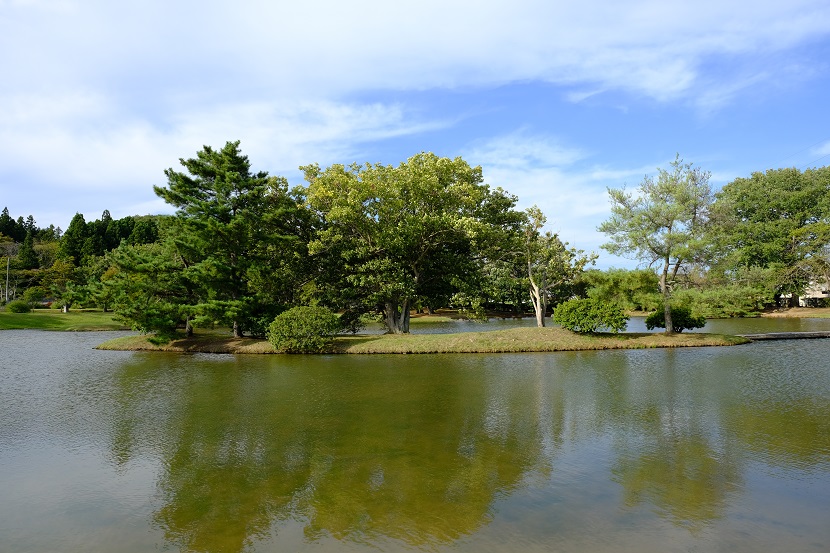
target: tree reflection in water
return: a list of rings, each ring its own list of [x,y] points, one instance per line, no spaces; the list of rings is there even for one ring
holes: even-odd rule
[[[605,474],[591,474],[592,481],[611,490],[598,499],[612,526],[626,524],[626,513],[644,507],[694,536],[723,518],[742,492],[747,465],[760,457],[783,468],[828,470],[830,455],[827,381],[812,364],[793,384],[773,366],[758,366],[758,350],[736,348],[728,350],[609,352],[499,356],[302,357],[234,358],[140,355],[118,371],[109,432],[112,462],[121,467],[137,456],[160,458],[163,469],[157,478],[159,505],[152,517],[168,542],[189,551],[236,552],[251,548],[290,527],[301,526],[307,543],[329,540],[373,547],[391,541],[402,547],[437,549],[484,531],[496,517],[495,504],[530,487],[543,496],[547,529],[535,529],[542,540],[547,532],[583,533],[589,530],[565,526],[570,497],[552,497],[564,488],[551,487],[558,457],[594,443],[609,443],[607,458],[584,461]]]
[[[161,449],[165,468],[158,484],[163,504],[154,517],[169,542],[191,551],[231,552],[244,550],[255,539],[267,537],[283,521],[302,520],[308,541],[324,537],[362,542],[391,538],[416,547],[449,543],[487,524],[494,499],[521,485],[530,472],[548,474],[550,456],[542,453],[543,433],[551,428],[549,407],[528,408],[541,389],[533,374],[521,376],[511,373],[478,379],[447,366],[453,361],[444,359],[441,366],[418,364],[415,368],[337,370],[335,375],[315,367],[262,370],[236,370],[223,364],[187,372],[175,371],[181,379],[168,405],[158,405],[154,385],[134,386],[130,367],[121,372],[122,413],[141,411],[157,421],[140,420],[139,424],[165,430],[155,436],[153,447]],[[133,450],[147,448],[130,442],[143,433],[128,428],[130,419],[115,420],[114,458],[124,460]],[[168,380],[164,364],[149,369],[145,358],[138,372],[154,371],[161,381]],[[155,410],[139,407],[145,403],[155,404]]]

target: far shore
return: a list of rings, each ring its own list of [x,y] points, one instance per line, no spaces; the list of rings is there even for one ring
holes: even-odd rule
[[[795,307],[793,308],[783,308],[772,311],[762,313],[761,317],[780,318],[830,318],[830,307],[824,307],[820,308],[816,307]]]
[[[538,328],[529,327],[502,330],[458,333],[454,334],[356,335],[337,336],[327,354],[416,354],[439,353],[504,353],[572,351],[715,346],[725,346],[749,343],[748,339],[736,336],[702,333],[684,333],[668,336],[662,333],[618,333],[577,334],[555,327]],[[99,345],[97,349],[129,351],[151,351],[256,354],[278,354],[267,340],[252,338],[238,338],[216,333],[198,333],[191,338],[181,337],[164,344],[153,344],[148,335],[134,335],[117,338]]]

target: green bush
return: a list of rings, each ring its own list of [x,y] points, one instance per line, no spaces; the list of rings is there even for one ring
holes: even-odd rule
[[[355,334],[364,328],[366,324],[366,320],[362,314],[357,310],[348,309],[340,315],[339,320],[340,330],[344,332],[348,332]]]
[[[277,351],[288,353],[317,353],[325,351],[331,344],[334,336],[341,328],[338,317],[326,307],[297,306],[277,316],[269,326],[267,336],[269,341]]]
[[[43,287],[37,286],[28,288],[23,295],[23,300],[29,304],[33,308],[37,308],[41,303],[47,295],[47,291]]]
[[[582,277],[587,289],[587,296],[597,300],[614,303],[627,311],[649,311],[655,309],[661,298],[657,274],[649,269],[630,270],[620,269],[611,269],[604,271],[593,269],[585,272]]]
[[[592,333],[601,328],[609,330],[615,333],[625,329],[629,318],[624,312],[621,307],[614,303],[601,301],[593,298],[586,299],[573,299],[562,303],[553,310],[553,321],[566,329],[580,333]]]
[[[671,314],[673,331],[679,333],[686,329],[702,328],[706,322],[705,316],[693,316],[691,308],[684,306],[673,306],[670,308]],[[647,329],[651,330],[655,328],[665,328],[665,321],[664,312],[661,306],[659,310],[652,313],[646,318],[645,322]]]
[[[31,311],[29,304],[23,300],[13,300],[8,303],[5,308],[7,312],[16,313],[27,313]]]
[[[681,289],[674,292],[673,297],[678,304],[690,307],[693,312],[709,318],[756,317],[763,311],[766,305],[773,303],[773,292],[756,287],[736,285],[729,285],[703,289]],[[662,306],[652,308],[661,311]]]

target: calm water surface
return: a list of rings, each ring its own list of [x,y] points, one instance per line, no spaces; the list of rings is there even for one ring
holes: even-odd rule
[[[535,354],[389,356],[235,356],[93,351],[92,347],[115,334],[5,331],[0,332],[0,551],[30,552],[179,551],[218,552],[323,551],[652,551],[825,552],[830,543],[830,340],[764,342],[728,348]],[[794,330],[788,320],[771,330]]]

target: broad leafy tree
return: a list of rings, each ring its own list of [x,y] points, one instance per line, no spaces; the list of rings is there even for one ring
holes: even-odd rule
[[[696,261],[705,250],[703,239],[709,216],[709,211],[713,198],[709,183],[710,173],[686,163],[678,155],[668,170],[658,169],[657,177],[646,176],[635,193],[629,193],[624,189],[608,189],[612,205],[612,216],[599,226],[599,230],[607,235],[611,241],[601,246],[612,254],[633,257],[659,268],[659,282],[664,305],[664,314],[666,334],[674,333],[671,318],[671,288],[679,270],[685,264]]]
[[[41,279],[41,285],[49,291],[64,312],[68,312],[73,303],[82,298],[81,287],[77,282],[78,278],[77,270],[73,265],[70,260],[62,259],[58,259],[48,269],[44,270]]]
[[[830,167],[802,171],[794,168],[779,169],[753,173],[749,178],[738,178],[726,185],[716,194],[715,209],[718,223],[711,240],[718,245],[720,256],[717,268],[722,272],[734,272],[755,267],[774,270],[775,275],[774,284],[776,293],[790,294],[794,303],[810,280],[826,279],[830,270],[830,259],[827,246],[830,241]]]
[[[307,193],[308,206],[321,217],[322,227],[310,246],[311,253],[327,258],[329,267],[336,267],[343,278],[343,288],[366,309],[377,307],[383,310],[385,323],[391,333],[409,332],[410,308],[449,296],[453,289],[458,289],[458,281],[470,278],[478,272],[481,260],[494,250],[505,233],[517,232],[522,215],[513,210],[516,199],[500,189],[491,190],[483,181],[481,167],[472,167],[461,158],[442,158],[430,153],[420,153],[396,167],[379,165],[334,165],[324,170],[315,164],[303,167],[308,184]]]

